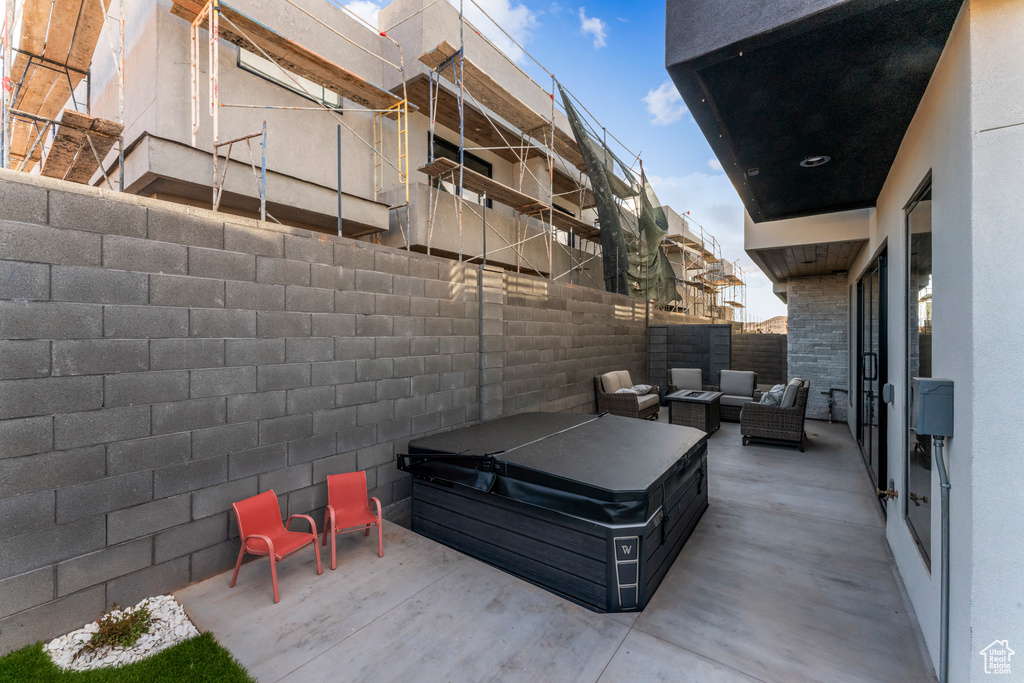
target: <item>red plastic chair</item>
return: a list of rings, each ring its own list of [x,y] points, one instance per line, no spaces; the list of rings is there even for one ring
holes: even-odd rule
[[[331,570],[336,569],[336,535],[364,529],[367,537],[371,526],[378,526],[378,555],[383,558],[383,544],[381,506],[380,502],[375,496],[368,499],[376,505],[376,513],[371,511],[367,498],[366,471],[327,476],[328,492],[328,504],[326,509],[322,545],[326,544],[329,533],[331,544]]]
[[[276,563],[309,544],[313,545],[316,557],[317,573],[323,574],[319,548],[316,543],[318,533],[313,519],[307,515],[292,515],[283,524],[277,497],[272,489],[265,492],[233,504],[242,543],[235,569],[229,587],[234,587],[243,558],[246,553],[269,556],[270,561],[274,598],[274,602],[279,603],[279,594],[276,567]],[[291,531],[286,528],[293,518],[305,518],[310,524],[313,532],[299,532]]]

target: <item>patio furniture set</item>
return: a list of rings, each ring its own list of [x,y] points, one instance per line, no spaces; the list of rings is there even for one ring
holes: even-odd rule
[[[303,514],[292,515],[282,522],[278,499],[272,489],[233,504],[241,539],[241,547],[229,587],[234,587],[245,554],[269,557],[275,604],[280,600],[277,577],[277,563],[308,545],[313,545],[316,558],[317,574],[323,574],[318,539],[324,546],[330,538],[331,548],[331,570],[337,569],[335,538],[338,534],[364,530],[367,537],[372,526],[377,527],[379,557],[383,557],[383,527],[380,501],[375,497],[370,498],[376,509],[371,509],[367,499],[366,475],[364,471],[327,476],[328,497],[321,541],[313,518]],[[296,517],[306,520],[312,528],[310,532],[292,531],[287,528]]]
[[[757,389],[757,374],[751,371],[721,370],[717,373],[717,382],[713,385],[703,384],[703,371],[698,368],[671,368],[670,384],[664,398],[669,408],[669,423],[694,427],[710,434],[718,429],[721,421],[739,422],[744,446],[753,441],[795,446],[803,453],[804,426],[810,382],[794,378],[785,387],[776,405],[762,402],[762,392]],[[659,388],[646,385],[634,385],[628,371],[613,371],[594,378],[598,412],[657,421],[660,407]]]

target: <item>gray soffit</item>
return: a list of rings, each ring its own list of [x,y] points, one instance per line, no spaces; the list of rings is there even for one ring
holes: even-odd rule
[[[873,206],[950,33],[963,0],[667,0],[666,67],[694,117],[718,157],[754,221],[774,220]],[[801,167],[802,159],[821,155],[832,157],[828,163],[812,168]]]
[[[752,250],[748,252],[751,257],[773,282],[784,283],[790,278],[836,274],[849,271],[867,240],[850,240],[844,241]]]

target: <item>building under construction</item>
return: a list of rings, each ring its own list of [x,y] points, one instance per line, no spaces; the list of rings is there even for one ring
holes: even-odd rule
[[[381,10],[376,27],[327,0],[101,0],[19,0],[7,3],[4,60],[3,162],[6,167],[414,250],[465,261],[481,262],[578,285],[620,291],[705,320],[742,321],[745,302],[743,275],[705,230],[671,209],[653,204],[656,218],[645,225],[643,210],[653,197],[636,156],[615,140],[559,82],[537,83],[444,0],[395,0]],[[608,201],[602,206],[586,158],[607,160]],[[611,230],[610,211],[625,217],[622,241]],[[565,107],[583,112],[574,129]]]

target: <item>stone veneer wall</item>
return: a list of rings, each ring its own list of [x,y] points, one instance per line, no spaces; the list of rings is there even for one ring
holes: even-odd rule
[[[741,370],[751,370],[757,373],[759,385],[772,385],[786,382],[788,369],[788,343],[786,334],[739,333],[734,331],[731,338],[731,361],[732,369]]]
[[[107,608],[176,589],[232,567],[239,546],[230,503],[273,488],[285,513],[311,513],[321,523],[326,474],[366,469],[369,487],[395,518],[407,512],[410,480],[395,468],[394,457],[414,437],[478,420],[479,320],[483,317],[484,416],[535,410],[588,412],[594,410],[593,375],[626,368],[640,381],[646,379],[646,312],[644,303],[606,292],[484,269],[453,261],[6,171],[0,174],[0,653],[75,628]]]
[[[846,274],[812,277],[796,278],[788,280],[788,373],[790,378],[797,377],[811,380],[807,418],[828,419],[827,396],[820,394],[832,387],[847,389],[849,368],[848,309],[848,291]],[[845,395],[837,394],[834,409],[834,420],[847,421],[847,400]]]

